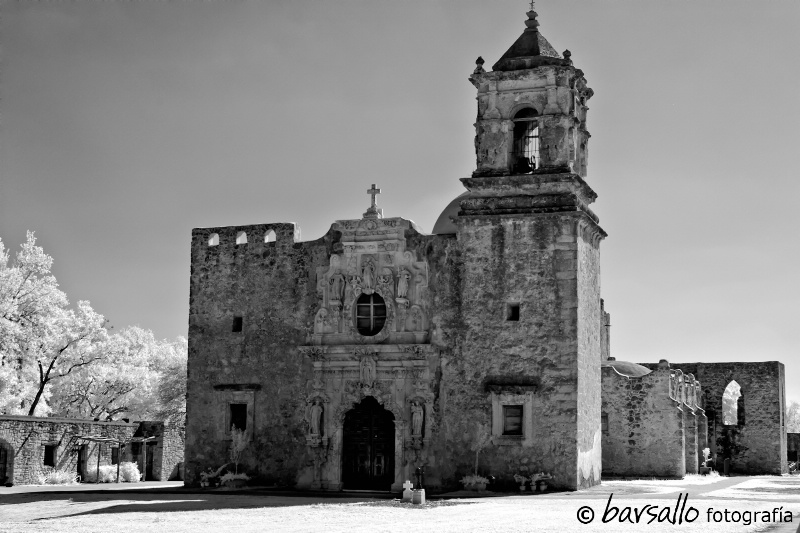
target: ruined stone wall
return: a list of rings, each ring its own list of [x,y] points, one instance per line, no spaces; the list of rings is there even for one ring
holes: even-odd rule
[[[184,450],[184,428],[171,426],[159,421],[141,421],[133,437],[157,437],[153,444],[147,446],[146,454],[152,454],[152,477],[148,474],[147,481],[166,481],[174,477],[179,476],[180,468],[179,464],[183,462]],[[131,457],[133,461],[137,462],[140,472],[145,472],[146,462],[150,462],[143,452],[143,445],[136,457]]]
[[[608,360],[610,356],[610,334],[611,320],[610,313],[606,312],[604,306],[604,302],[601,298],[601,312],[602,318],[601,341],[601,360],[604,361]]]
[[[164,428],[161,450],[161,468],[160,481],[183,480],[184,443],[185,439],[185,431],[183,427],[179,427],[167,425]]]
[[[304,344],[312,326],[318,299],[314,277],[317,268],[326,265],[331,252],[332,238],[330,234],[317,241],[296,243],[294,224],[272,224],[241,227],[194,229],[192,235],[190,294],[185,479],[188,484],[198,483],[200,471],[210,468],[215,470],[229,461],[230,434],[229,403],[246,403],[251,441],[241,457],[245,470],[267,483],[294,485],[296,476],[306,462],[304,426],[305,391],[311,372],[311,362],[299,354],[297,347]],[[232,332],[234,317],[242,317],[242,332]],[[237,235],[244,231],[247,236],[247,244],[236,244]],[[275,231],[276,241],[263,242],[268,231]],[[208,246],[213,233],[219,235],[219,245]]]
[[[787,460],[797,462],[800,458],[800,433],[787,433]]]
[[[684,432],[684,406],[670,398],[670,371],[666,369],[656,370],[639,378],[623,376],[611,368],[602,368],[602,412],[607,421],[607,428],[602,437],[602,472],[604,476],[651,477],[681,478],[686,473],[686,460]]]
[[[766,362],[704,363],[673,363],[672,368],[682,370],[684,374],[692,374],[702,384],[704,405],[708,423],[708,437],[709,445],[716,460],[716,469],[722,470],[722,461],[726,453],[731,453],[731,470],[736,473],[749,474],[779,474],[787,472],[786,455],[786,435],[783,418],[785,411],[785,401],[782,393],[784,386],[784,365],[778,361]],[[734,379],[741,387],[744,410],[743,424],[732,426],[722,426],[722,396],[727,385]],[[649,368],[656,368],[658,364],[642,364]]]
[[[101,435],[123,440],[129,439],[138,427],[138,423],[112,422],[96,422],[88,420],[4,415],[0,417],[0,445],[5,447],[8,453],[7,479],[2,483],[25,484],[34,484],[38,474],[49,469],[43,465],[45,445],[56,445],[55,468],[61,470],[67,470],[78,473],[78,445],[85,444],[87,455],[81,469],[83,474],[89,469],[96,468],[99,450],[101,464],[111,464],[111,445],[91,442],[85,443],[74,438],[78,435]],[[129,450],[123,450],[121,460],[130,460]]]

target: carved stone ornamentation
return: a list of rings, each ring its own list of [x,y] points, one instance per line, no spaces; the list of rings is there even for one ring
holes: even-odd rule
[[[305,346],[303,347],[299,347],[299,352],[303,355],[310,357],[312,361],[318,361],[322,359],[326,351],[325,347],[319,346]]]
[[[376,361],[374,357],[368,356],[361,357],[360,366],[360,382],[362,387],[372,387],[375,381],[376,373]]]
[[[412,401],[411,404],[411,423],[412,437],[421,437],[422,435],[424,418],[424,407],[420,402]]]
[[[410,272],[406,269],[402,269],[398,277],[397,290],[397,299],[405,299],[408,295],[409,286],[409,282],[411,278]]]

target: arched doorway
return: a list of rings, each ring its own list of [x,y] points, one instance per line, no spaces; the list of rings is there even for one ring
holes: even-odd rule
[[[4,441],[0,439],[0,484],[12,483],[13,450],[13,448]]]
[[[343,427],[342,470],[343,488],[353,490],[389,490],[394,480],[394,448],[395,434],[394,415],[385,409],[372,397],[367,397],[346,414]]]

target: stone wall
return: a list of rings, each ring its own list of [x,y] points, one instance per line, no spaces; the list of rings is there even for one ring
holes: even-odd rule
[[[425,466],[427,487],[456,488],[461,477],[472,472],[482,433],[490,438],[479,452],[479,473],[511,480],[514,474],[544,470],[555,475],[554,485],[573,489],[599,482],[600,450],[599,421],[601,344],[598,233],[579,225],[582,214],[508,217],[475,217],[460,223],[458,236],[423,235],[410,226],[403,234],[404,254],[425,265],[427,281],[418,296],[426,333],[407,346],[408,333],[400,333],[399,319],[392,318],[392,332],[381,345],[369,349],[369,339],[349,340],[330,298],[328,277],[351,261],[363,261],[348,250],[386,237],[386,232],[407,224],[400,219],[383,219],[372,237],[362,236],[353,244],[344,243],[341,230],[352,221],[338,223],[318,241],[295,242],[291,223],[193,230],[187,400],[186,483],[198,483],[199,472],[228,463],[230,403],[246,403],[251,442],[241,458],[244,470],[268,484],[335,489],[340,487],[341,421],[348,407],[343,398],[359,398],[357,362],[367,348],[377,358],[377,389],[370,393],[395,415],[397,486],[419,466]],[[496,434],[501,402],[525,404],[525,435],[515,439]],[[423,451],[411,440],[409,402],[415,389],[426,404]],[[309,402],[316,397],[324,406],[322,435],[310,436]],[[508,320],[509,305],[519,305],[519,321]],[[242,317],[242,332],[232,332],[233,317]],[[276,242],[263,242],[263,235],[271,229],[277,234]],[[407,369],[423,381],[405,381]],[[213,234],[219,237],[219,245],[208,246]],[[235,244],[244,231],[248,243]]]
[[[162,422],[104,422],[67,418],[0,415],[0,443],[7,451],[6,480],[0,483],[35,484],[38,474],[51,469],[43,465],[45,445],[55,445],[55,469],[73,471],[84,479],[88,471],[94,471],[97,467],[99,455],[101,465],[112,464],[112,450],[116,445],[80,440],[77,436],[103,436],[127,442],[137,434],[142,437],[144,426],[148,428],[145,434],[160,436],[153,447],[155,451],[154,464],[155,479],[166,480],[171,472],[183,458],[182,431],[177,428],[168,428],[166,432]],[[120,461],[138,461],[143,472],[143,464],[141,456],[137,458],[131,455],[132,449],[130,445],[125,445],[120,452]]]
[[[607,422],[607,429],[603,432],[602,445],[602,472],[604,476],[651,477],[680,478],[686,474],[685,415],[688,408],[670,397],[670,369],[657,369],[641,377],[628,377],[609,367],[603,367],[602,372],[602,413]]]
[[[229,461],[229,404],[240,403],[247,404],[247,427],[252,440],[241,457],[246,470],[269,484],[293,485],[307,462],[304,422],[306,387],[312,373],[312,361],[299,353],[298,347],[304,344],[312,328],[318,301],[315,276],[317,268],[326,266],[337,235],[331,233],[316,241],[296,243],[294,224],[272,224],[256,226],[198,229],[192,231],[189,324],[185,481],[189,484],[199,483],[199,472],[210,468],[215,470]],[[231,331],[235,315],[242,318],[241,332]],[[236,244],[237,234],[246,232],[248,243]],[[276,241],[264,242],[268,231],[275,231]],[[211,247],[208,242],[213,234],[218,235],[219,244]]]
[[[708,425],[708,444],[716,461],[713,465],[718,471],[723,469],[722,461],[727,453],[731,456],[731,472],[746,474],[779,474],[787,472],[786,453],[786,430],[784,425],[785,407],[784,391],[785,385],[784,365],[779,362],[764,362],[710,363],[673,363],[672,368],[682,370],[684,374],[691,374],[702,384],[703,394],[702,398]],[[729,426],[722,425],[722,396],[729,383],[734,380],[741,386],[744,415],[739,417],[740,424]],[[656,368],[658,364],[642,364],[649,368]]]
[[[800,433],[787,433],[787,460],[796,462],[800,460]]]
[[[137,462],[140,472],[145,473],[146,462],[152,461],[152,476],[148,474],[147,481],[166,481],[172,479],[180,479],[180,465],[183,461],[184,451],[184,428],[166,425],[163,421],[141,421],[138,426],[133,438],[152,437],[157,439],[147,446],[146,453],[143,446],[137,446],[138,452],[132,460]],[[147,458],[146,454],[152,454],[151,458]]]
[[[45,445],[56,445],[55,468],[61,470],[70,470],[83,477],[88,469],[96,468],[99,449],[101,464],[111,464],[111,445],[79,441],[76,435],[101,435],[123,440],[129,439],[138,427],[137,423],[114,422],[96,422],[87,420],[3,415],[0,418],[0,444],[6,448],[9,457],[6,483],[21,484],[34,484],[38,474],[49,469],[43,465]],[[83,463],[78,466],[79,456],[78,448],[81,444],[86,446]],[[131,459],[123,451],[123,460]]]

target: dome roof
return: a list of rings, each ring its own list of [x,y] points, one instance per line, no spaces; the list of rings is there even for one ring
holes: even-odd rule
[[[601,368],[613,368],[618,373],[627,377],[641,377],[652,372],[651,370],[641,365],[631,362],[611,360],[601,362]]]
[[[460,209],[460,204],[461,200],[470,195],[470,191],[466,191],[450,202],[445,208],[436,221],[432,230],[432,234],[456,234],[457,228],[450,218],[457,216]]]

